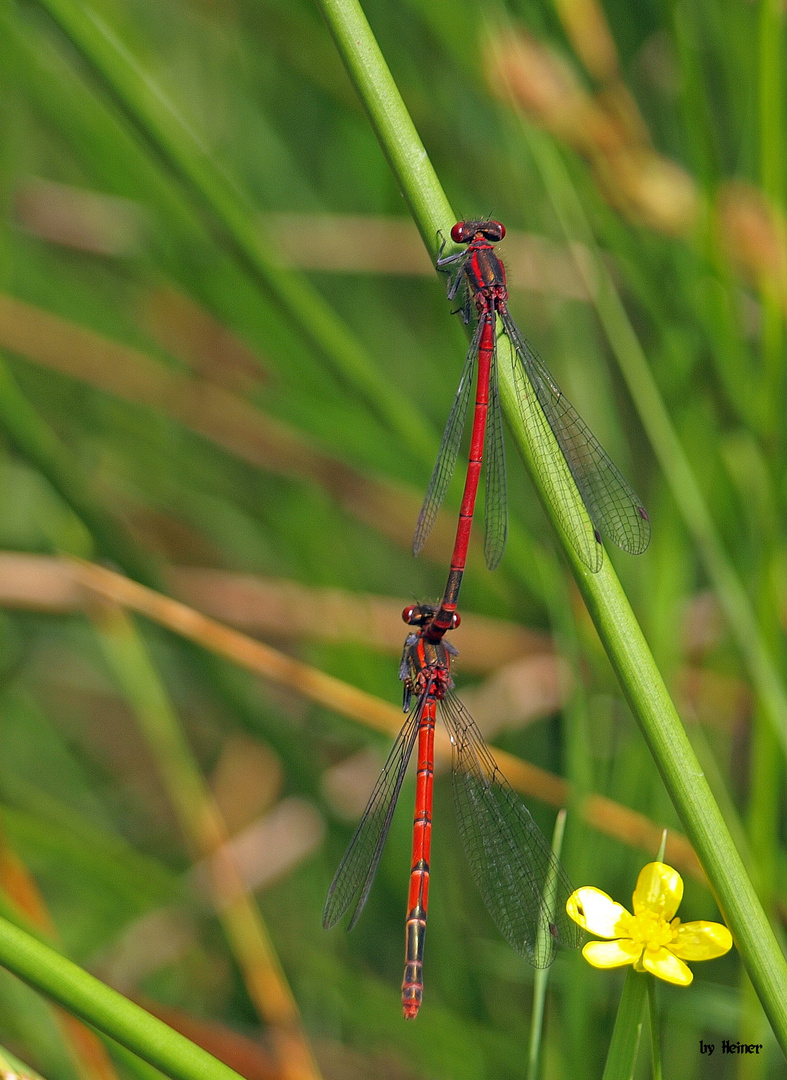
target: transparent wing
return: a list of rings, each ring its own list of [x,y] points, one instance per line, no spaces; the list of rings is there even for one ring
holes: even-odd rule
[[[572,891],[572,886],[562,866],[521,800],[501,774],[478,728],[460,701],[450,692],[442,702],[443,716],[453,743],[453,782],[456,814],[465,850],[475,881],[490,914],[508,943],[535,967],[546,967],[552,962],[557,944],[576,948],[582,941],[582,931],[566,914],[566,902]]]
[[[492,357],[489,392],[489,405],[487,417],[485,457],[486,478],[485,483],[485,527],[484,552],[488,569],[493,570],[498,566],[505,549],[507,534],[507,502],[504,440],[497,371],[497,351],[495,347]]]
[[[419,553],[431,532],[454,472],[471,394],[482,324],[480,322],[473,336],[454,401],[444,432],[438,456],[417,523],[413,544],[414,555]]]
[[[594,526],[629,554],[640,554],[648,547],[651,531],[650,522],[641,501],[584,422],[562,393],[544,364],[523,338],[508,312],[500,312],[507,334],[522,365],[515,365],[515,384],[523,419],[531,424],[534,432],[545,431],[544,424],[548,425],[563,455]],[[577,552],[591,571],[596,572],[601,567],[602,553],[598,537],[594,545],[569,496],[561,501],[558,511]],[[559,488],[565,488],[565,480],[561,484],[557,470],[551,470],[548,478]],[[548,453],[536,461],[541,472],[549,471]],[[541,409],[534,408],[533,392]]]
[[[363,815],[335,875],[328,892],[323,914],[323,927],[328,930],[343,916],[350,906],[354,904],[348,930],[355,925],[365,904],[377,870],[396,804],[418,732],[421,704],[419,700],[401,729],[373,791]]]

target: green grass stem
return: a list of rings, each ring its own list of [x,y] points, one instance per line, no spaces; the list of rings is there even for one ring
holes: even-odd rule
[[[164,166],[182,184],[202,213],[217,242],[235,257],[252,279],[272,296],[289,319],[332,364],[341,377],[367,401],[392,432],[401,436],[403,443],[430,460],[435,450],[430,426],[412,408],[402,409],[400,397],[391,383],[379,374],[363,347],[307,278],[286,267],[276,252],[276,238],[265,234],[256,222],[259,211],[218,164],[216,155],[178,110],[161,85],[128,50],[99,12],[78,0],[37,0],[86,64],[93,79]]]
[[[43,474],[55,490],[88,529],[102,555],[115,561],[131,576],[155,588],[159,580],[152,563],[138,548],[123,525],[111,516],[92,495],[77,463],[67,448],[27,399],[4,360],[0,357],[0,424],[23,457]]]
[[[682,822],[700,858],[764,1008],[783,1049],[787,1052],[787,965],[710,790],[637,621],[608,558],[598,574],[591,574],[580,560],[562,526],[553,501],[554,494],[540,478],[534,455],[545,451],[534,449],[522,424],[513,381],[512,358],[504,337],[498,341],[501,393],[507,418],[536,490],[555,529],[596,628]],[[624,373],[657,452],[663,455],[667,473],[679,503],[712,573],[732,623],[740,617],[746,627],[735,626],[744,653],[757,678],[758,691],[768,703],[771,717],[787,743],[783,690],[765,651],[747,597],[725,555],[698,486],[676,436],[618,294],[603,276],[596,284],[600,296],[599,313],[619,359],[625,359]],[[384,92],[391,79],[356,0],[332,0],[321,3],[348,71],[358,70],[357,52],[363,54],[363,78],[355,80],[392,167],[418,158],[424,151],[411,122],[394,114],[405,107],[400,97]],[[545,138],[535,140],[542,168],[557,169],[560,160]],[[428,235],[434,223],[444,231],[454,222],[447,202],[441,201],[446,220],[418,222],[422,235]],[[570,187],[558,172],[561,197],[567,199]],[[574,491],[578,513],[585,513],[578,492]],[[401,138],[407,141],[403,148],[386,145]],[[396,174],[403,191],[409,180]],[[559,212],[568,213],[563,200],[557,204]],[[572,216],[582,214],[577,200]]]
[[[13,1074],[20,1080],[43,1080],[39,1073],[16,1057],[4,1047],[0,1045],[0,1064],[1,1076],[10,1078]]]
[[[500,379],[503,404],[520,452],[561,542],[590,615],[631,708],[647,742],[669,794],[708,877],[766,1013],[783,1048],[787,1049],[787,964],[743,864],[630,605],[608,557],[597,574],[589,572],[571,546],[550,497],[541,488],[531,443],[518,418],[518,404],[510,363],[500,363]],[[498,343],[502,353],[505,341]]]
[[[319,5],[344,63],[411,212],[429,253],[434,261],[439,249],[438,231],[447,237],[455,218],[439,180],[358,0],[319,0]]]
[[[663,1072],[661,1048],[661,1018],[658,999],[658,987],[657,980],[651,973],[646,974],[651,1050],[651,1064],[653,1080],[663,1080]]]
[[[539,1080],[541,1073],[541,1051],[547,989],[549,980],[549,967],[535,970],[528,1057],[527,1080]],[[556,857],[560,860],[565,830],[566,811],[561,809],[557,816],[552,838],[552,850]],[[554,881],[546,881],[545,892],[548,896],[550,889],[554,897]],[[554,902],[550,907],[550,911],[554,911]]]
[[[647,981],[643,974],[634,971],[633,967],[628,969],[619,1005],[612,1037],[609,1047],[602,1080],[631,1080],[634,1074],[646,1003]]]
[[[242,1080],[236,1072],[144,1010],[51,948],[0,916],[0,963],[30,986],[136,1054],[175,1080]]]
[[[602,259],[580,201],[554,144],[535,130],[528,129],[529,143],[556,211],[567,236],[580,241],[594,254],[592,268],[580,260],[579,271],[584,274],[601,321],[642,423],[685,523],[694,540],[769,721],[779,739],[783,752],[787,757],[787,692],[760,629],[753,606],[726,552],[697,479],[677,436],[646,358],[616,287]]]
[[[105,659],[136,718],[191,851],[211,861],[211,887],[221,923],[244,978],[249,996],[269,1030],[284,1080],[319,1080],[320,1074],[302,1030],[298,1010],[259,909],[243,885],[241,875],[231,856],[226,855],[227,832],[188,742],[188,738],[132,617],[120,608],[108,606],[98,609],[95,618]]]
[[[784,12],[779,0],[759,0],[759,84],[758,88],[760,168],[762,188],[777,212],[783,208],[783,169],[784,137],[783,84]],[[784,317],[779,286],[784,284],[763,275],[760,291],[762,310],[762,352],[763,360],[762,403],[766,432],[769,438],[784,444],[782,418],[784,394]]]

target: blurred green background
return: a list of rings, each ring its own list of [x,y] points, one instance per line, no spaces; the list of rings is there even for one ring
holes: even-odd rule
[[[207,849],[196,770],[208,780],[229,832],[247,838],[239,856],[323,1074],[329,1078],[505,1078],[525,1075],[534,973],[503,944],[474,889],[454,824],[446,775],[438,776],[423,1013],[404,1025],[399,999],[413,785],[406,785],[367,910],[351,936],[319,926],[326,890],[386,752],[388,738],[262,681],[153,625],[92,604],[70,582],[62,554],[108,563],[389,702],[397,702],[402,605],[441,595],[460,487],[457,477],[434,540],[416,563],[407,548],[467,346],[316,7],[306,0],[127,1],[92,4],[109,36],[146,78],[163,124],[178,113],[211,165],[271,256],[267,274],[241,257],[206,198],[136,128],[67,34],[37,4],[3,5],[3,279],[0,291],[0,669],[0,794],[3,831],[0,878],[7,905],[51,926],[71,956],[251,1077],[283,1076],[276,1037],[248,984],[258,948],[216,920],[195,864]],[[650,510],[654,540],[639,559],[610,553],[768,911],[784,927],[784,758],[762,713],[740,642],[714,591],[714,567],[698,556],[691,520],[626,389],[595,288],[590,249],[597,245],[650,367],[777,675],[784,681],[785,554],[784,317],[787,306],[787,234],[783,212],[783,21],[775,2],[626,4],[577,0],[485,7],[463,0],[370,1],[364,9],[457,215],[502,219],[514,317]],[[494,744],[674,829],[679,825],[518,460],[508,453],[513,542],[494,576],[474,547],[463,593],[464,627],[456,634],[458,688]],[[665,1076],[785,1077],[785,1065],[734,953],[696,969],[690,990],[660,986]],[[561,954],[551,972],[543,1048],[545,1078],[600,1076],[623,979]],[[0,973],[1,1042],[49,1077],[112,1076],[32,993]],[[572,811],[563,859],[575,884],[595,884],[628,906],[639,868],[657,852],[600,832]],[[719,918],[710,891],[688,873],[681,918]],[[700,1056],[699,1040],[763,1042],[759,1057]],[[527,804],[548,834],[554,811],[531,796]],[[173,734],[183,724],[193,761]]]

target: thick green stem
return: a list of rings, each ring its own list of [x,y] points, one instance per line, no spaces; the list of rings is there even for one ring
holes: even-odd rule
[[[651,973],[646,976],[647,984],[649,1019],[649,1024],[651,1040],[651,1064],[653,1080],[663,1080],[663,1073],[660,1036],[661,1030],[660,1013],[658,999],[658,988],[656,979]]]
[[[630,968],[627,973],[603,1075],[603,1080],[631,1080],[634,1072],[644,1016],[647,985],[645,976]]]
[[[359,3],[355,0],[319,0],[319,6],[333,36],[342,59],[363,103],[372,126],[416,222],[428,251],[434,259],[438,250],[438,230],[446,236],[456,220],[441,185]]]
[[[562,544],[589,612],[634,715],[639,724],[668,791],[711,884],[751,978],[782,1047],[787,1051],[787,965],[701,768],[647,644],[608,557],[597,574],[588,571],[565,534],[550,492],[545,491],[533,458],[539,451],[521,425],[511,363],[500,359],[500,378],[503,404],[520,451]],[[502,355],[506,344],[503,338],[498,348]]]
[[[760,630],[752,604],[726,552],[695,474],[678,438],[647,360],[613,280],[600,255],[584,211],[556,148],[541,133],[529,131],[529,143],[566,235],[583,243],[593,255],[592,260],[583,260],[579,265],[595,303],[598,314],[652,447],[685,523],[693,538],[766,714],[780,741],[783,751],[787,756],[787,692],[782,678]]]
[[[544,1022],[546,995],[549,978],[549,968],[542,968],[535,971],[533,1000],[530,1029],[530,1042],[528,1056],[527,1080],[539,1080],[542,1067],[541,1050]],[[566,811],[562,809],[557,816],[552,838],[552,852],[560,860],[565,829]],[[550,911],[554,910],[554,904],[550,904]],[[548,882],[546,888],[550,888],[552,883]]]
[[[176,1080],[243,1080],[237,1073],[183,1036],[49,947],[0,917],[0,963],[28,984]]]
[[[534,485],[558,535],[594,623],[687,832],[695,846],[765,1010],[783,1049],[787,1052],[787,965],[706,781],[642,633],[608,558],[597,575],[589,572],[576,554],[555,510],[556,493],[541,477],[555,470],[535,468],[534,454],[551,452],[548,448],[534,448],[523,425],[513,383],[512,358],[505,337],[499,339],[499,365],[502,397],[508,419]],[[435,194],[433,172],[421,159],[425,152],[388,71],[357,0],[320,0],[320,5],[397,178],[410,203],[427,244],[434,226],[446,232],[454,220],[446,199]],[[722,549],[698,491],[693,523],[731,612],[754,614]],[[740,642],[769,706],[774,725],[784,734],[783,689],[752,623],[754,645]],[[642,357],[637,366],[641,394],[652,399],[660,426],[659,441],[669,445],[671,463],[694,494],[696,484]],[[639,359],[642,353],[626,318],[610,320],[608,329],[626,337],[626,356]],[[422,200],[410,190],[415,181],[403,166],[416,161],[425,186]],[[559,487],[578,503],[573,513],[585,514],[577,489],[569,482]],[[613,294],[601,314],[619,315]],[[681,509],[690,514],[688,502]]]

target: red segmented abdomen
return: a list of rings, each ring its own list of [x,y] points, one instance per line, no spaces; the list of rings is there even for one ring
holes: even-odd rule
[[[489,402],[489,385],[491,361],[494,348],[494,315],[490,312],[484,316],[485,320],[478,350],[478,370],[476,398],[468,466],[451,568],[453,570],[464,570],[475,503],[482,465],[485,433]]]
[[[485,308],[481,316],[484,322],[478,348],[478,369],[476,398],[468,464],[454,547],[448,579],[440,609],[425,632],[428,640],[439,639],[446,630],[452,628],[464,571],[466,564],[471,530],[484,453],[484,445],[489,403],[491,363],[495,345],[495,312]]]
[[[430,696],[424,702],[420,719],[416,792],[413,835],[413,847],[406,927],[405,971],[402,987],[402,1001],[405,1019],[415,1018],[421,1005],[423,994],[423,956],[428,902],[434,768],[435,699]]]

